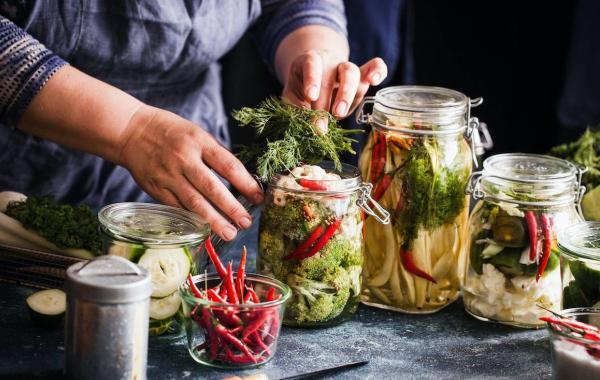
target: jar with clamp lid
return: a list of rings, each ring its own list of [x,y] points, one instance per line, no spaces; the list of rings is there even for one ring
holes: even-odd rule
[[[557,232],[581,220],[579,203],[585,188],[580,185],[583,170],[564,160],[547,156],[528,154],[501,154],[485,159],[482,172],[474,173],[470,182],[469,191],[477,201],[470,217],[470,244],[463,293],[465,307],[468,312],[479,319],[529,328],[541,327],[544,323],[538,318],[550,313],[544,309],[555,311],[561,310],[562,290],[559,257],[556,238]]]
[[[482,103],[481,99],[470,99],[462,93],[444,88],[421,86],[398,86],[382,89],[372,98],[367,98],[358,110],[357,122],[370,124],[372,129],[360,157],[359,165],[363,180],[373,183],[372,197],[391,214],[391,225],[379,226],[373,218],[366,217],[366,244],[363,276],[365,284],[361,298],[362,302],[369,305],[409,313],[431,313],[439,310],[454,301],[459,296],[464,264],[464,247],[467,243],[467,225],[469,201],[465,191],[475,158],[473,133],[479,133],[479,119],[470,116],[470,109]],[[367,115],[363,106],[373,103],[372,113]]]

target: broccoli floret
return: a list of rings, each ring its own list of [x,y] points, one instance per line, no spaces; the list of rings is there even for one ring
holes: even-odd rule
[[[337,317],[343,310],[350,296],[351,281],[348,273],[344,268],[338,267],[325,275],[322,281],[317,281],[309,279],[293,273],[288,276],[287,281],[288,285],[292,288],[295,294],[294,300],[289,306],[288,310],[289,316],[299,322],[323,322]]]
[[[273,233],[279,233],[293,240],[302,241],[306,239],[311,231],[315,228],[320,221],[326,219],[332,212],[315,200],[295,197],[287,197],[284,206],[279,206],[275,204],[271,204],[265,208],[261,221],[261,228],[269,229]]]
[[[287,278],[291,266],[289,261],[283,259],[283,257],[287,255],[284,242],[281,235],[275,235],[266,230],[261,231],[259,240],[260,244],[259,248],[260,252],[259,259],[259,266],[262,272],[266,272],[283,281]]]
[[[294,271],[298,274],[309,279],[316,280],[321,280],[327,273],[332,271],[341,266],[343,261],[345,260],[351,247],[350,242],[338,236],[335,236],[318,253],[311,257],[300,261]]]

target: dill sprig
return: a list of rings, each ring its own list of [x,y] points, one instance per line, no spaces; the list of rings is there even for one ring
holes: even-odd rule
[[[269,181],[274,174],[292,169],[302,163],[314,164],[326,159],[332,160],[336,169],[341,170],[340,154],[347,152],[355,154],[351,144],[355,141],[347,136],[362,132],[362,130],[344,130],[337,124],[337,120],[327,111],[307,109],[288,104],[279,98],[272,97],[262,101],[257,108],[246,107],[233,112],[233,117],[241,127],[249,126],[255,129],[256,141],[251,145],[242,146],[238,156],[243,163],[250,164],[262,181]],[[316,134],[313,124],[319,118],[328,119],[328,132],[324,134]]]

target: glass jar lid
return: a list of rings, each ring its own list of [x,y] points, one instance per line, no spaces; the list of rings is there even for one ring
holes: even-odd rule
[[[99,211],[98,217],[102,228],[107,230],[116,237],[126,240],[151,244],[168,245],[196,243],[205,240],[211,231],[209,225],[195,214],[179,208],[156,204],[133,202],[110,204]]]
[[[476,198],[488,198],[517,203],[542,206],[547,205],[555,205],[574,202],[578,200],[581,191],[580,182],[581,170],[573,164],[565,160],[549,156],[518,153],[509,153],[491,156],[483,162],[483,171],[473,174],[471,184],[476,178],[475,185],[470,188]]]
[[[466,127],[470,103],[467,96],[457,91],[439,87],[423,86],[393,86],[378,91],[375,96],[371,123],[391,129],[419,131],[456,132],[462,132]]]
[[[600,222],[587,221],[574,224],[560,231],[558,235],[558,245],[562,252],[579,258],[596,261],[599,266],[600,264]]]

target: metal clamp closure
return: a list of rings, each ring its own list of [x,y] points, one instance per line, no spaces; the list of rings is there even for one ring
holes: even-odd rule
[[[369,215],[374,217],[378,221],[383,224],[390,224],[390,213],[371,197],[371,191],[374,186],[370,183],[365,183],[361,185],[359,191],[359,195],[357,201],[357,205],[362,209]]]
[[[375,97],[373,96],[365,96],[358,107],[356,114],[356,120],[357,124],[365,124],[370,122],[370,120],[371,114],[368,114],[364,112],[364,106],[367,104],[374,104],[375,102]]]

